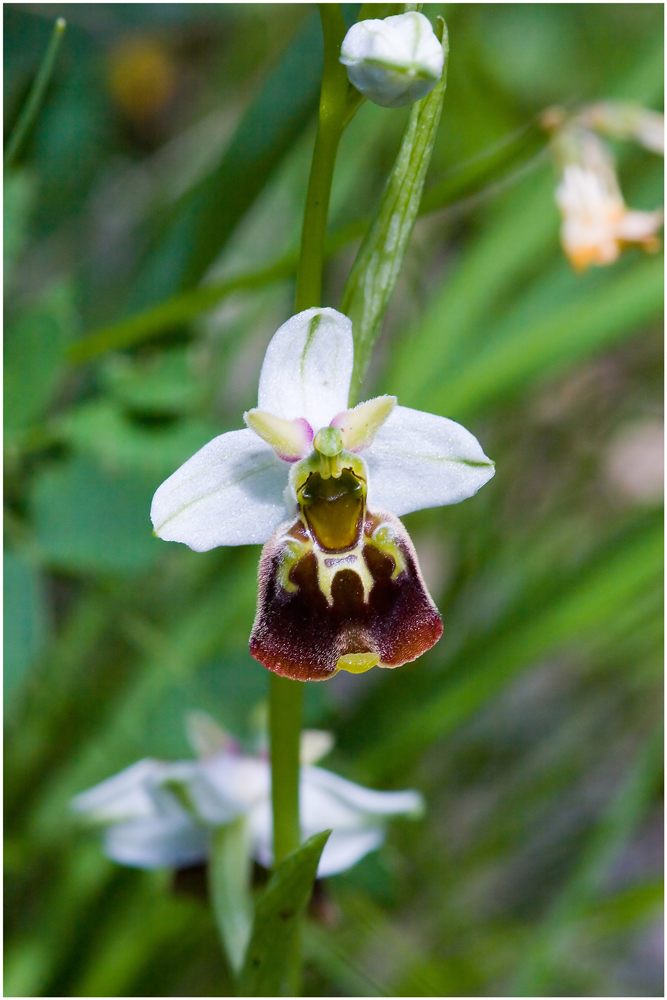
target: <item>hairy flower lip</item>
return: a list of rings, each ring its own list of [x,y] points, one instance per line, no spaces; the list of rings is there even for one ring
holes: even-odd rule
[[[290,571],[291,588],[284,587],[281,572],[281,561],[292,530],[301,523],[298,518],[277,530],[264,548],[260,562],[258,606],[250,640],[250,655],[274,672],[298,681],[328,680],[341,669],[350,669],[344,657],[366,654],[374,661],[367,665],[394,668],[415,660],[437,642],[442,633],[442,622],[437,609],[425,586],[409,535],[398,519],[386,513],[368,512],[359,554],[351,557],[344,550],[338,563],[331,567],[326,596],[319,574],[328,570],[318,565],[316,544],[304,547],[304,553]],[[374,540],[382,529],[387,532],[389,544],[375,549]],[[368,594],[364,593],[362,580],[365,573],[368,579]]]

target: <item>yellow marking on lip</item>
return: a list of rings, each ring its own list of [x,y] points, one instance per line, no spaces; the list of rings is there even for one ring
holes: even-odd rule
[[[380,663],[380,657],[374,653],[368,652],[366,653],[353,653],[342,656],[337,662],[336,671],[343,670],[356,674],[362,674]]]

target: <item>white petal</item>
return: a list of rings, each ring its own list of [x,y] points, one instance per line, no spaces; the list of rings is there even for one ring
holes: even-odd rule
[[[205,830],[197,825],[183,812],[180,816],[158,817],[113,825],[105,834],[104,843],[105,853],[113,860],[121,864],[139,868],[182,867],[204,861],[207,855],[208,838]]]
[[[302,768],[301,775],[302,803],[302,821],[304,826],[308,825],[308,813],[326,813],[321,829],[350,823],[350,817],[355,816],[356,824],[365,823],[378,816],[396,814],[417,815],[423,811],[423,799],[419,793],[411,790],[394,792],[380,791],[361,786],[325,769],[311,766]],[[316,802],[318,807],[313,808]]]
[[[271,802],[267,796],[265,800],[259,801],[253,806],[248,815],[253,857],[262,865],[267,868],[271,868],[273,863],[273,830]]]
[[[325,846],[318,867],[317,875],[321,878],[337,874],[352,867],[368,853],[378,848],[384,840],[384,831],[382,827],[378,826],[355,832],[338,832],[334,829]]]
[[[372,445],[363,455],[368,468],[368,505],[370,510],[385,510],[398,515],[425,508],[456,503],[473,495],[494,475],[494,465],[485,455],[476,438],[458,423],[446,418],[408,408],[397,406],[377,433]]]
[[[617,231],[618,237],[624,240],[640,242],[652,236],[661,227],[663,220],[663,211],[659,210],[650,212],[634,210],[628,210],[624,214],[618,225]]]
[[[235,754],[221,754],[202,761],[198,766],[196,777],[189,783],[189,791],[198,814],[205,823],[216,825],[227,823],[240,814],[248,811],[257,801],[268,800],[270,793],[270,770],[268,761],[245,757]]]
[[[328,425],[335,415],[346,408],[353,365],[353,345],[351,321],[343,314],[331,308],[312,308],[295,315],[280,327],[268,345],[260,376],[258,398],[258,408],[287,420],[305,418],[315,433],[322,427]]]
[[[183,542],[196,551],[206,551],[217,546],[264,543],[279,524],[289,516],[283,494],[287,482],[288,466],[277,457],[272,449],[250,430],[246,429],[220,435],[203,447],[159,487],[153,499],[151,517],[157,535],[162,539]]]
[[[144,759],[74,797],[71,802],[71,808],[93,822],[118,822],[133,819],[146,818],[157,814],[157,809],[153,794],[153,782],[161,779],[164,767],[161,762],[150,759]]]

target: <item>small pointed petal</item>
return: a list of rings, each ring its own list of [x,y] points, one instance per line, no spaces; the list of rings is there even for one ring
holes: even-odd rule
[[[329,424],[333,417],[347,406],[353,361],[352,323],[345,315],[331,308],[312,308],[295,315],[282,325],[269,343],[261,371],[258,396],[258,408],[288,421],[303,417],[315,432]]]
[[[335,742],[333,734],[327,731],[307,729],[302,731],[300,746],[300,761],[302,765],[312,765],[327,755],[333,748]]]
[[[366,448],[371,444],[376,433],[389,417],[396,404],[396,397],[384,395],[364,402],[351,409],[338,414],[330,424],[340,429],[342,434],[344,448],[349,451],[358,452]]]
[[[254,409],[244,413],[244,420],[248,427],[273,448],[280,459],[287,462],[293,462],[305,457],[312,451],[313,430],[305,419],[287,420],[258,409]]]
[[[333,772],[317,767],[311,767],[302,771],[308,792],[311,796],[314,789],[327,793],[331,803],[338,803],[338,807],[359,812],[359,816],[367,820],[373,817],[395,815],[421,816],[424,811],[424,801],[422,795],[415,790],[395,791],[382,791],[370,789],[350,781]],[[334,827],[343,820],[342,815],[332,814],[326,818]]]
[[[352,831],[341,831],[333,830],[322,853],[318,867],[317,878],[324,878],[341,873],[352,867],[368,854],[381,846],[385,838],[385,832],[380,826]]]
[[[446,418],[397,405],[376,435],[372,445],[363,455],[368,468],[368,504],[371,509],[384,509],[398,516],[420,509],[457,503],[475,494],[494,474],[494,464],[484,453],[476,438],[458,423]]]
[[[627,210],[619,223],[617,233],[620,239],[627,242],[632,242],[656,244],[655,249],[659,247],[655,235],[663,223],[663,210],[649,211]]]
[[[286,483],[286,468],[270,446],[261,441],[250,429],[222,434],[208,443],[160,486],[153,499],[151,517],[156,534],[162,539],[181,542],[196,551],[206,551],[217,546],[264,543],[279,524],[289,516],[283,496]]]
[[[330,555],[332,559],[344,559],[330,582],[330,596],[321,589],[316,553],[310,550],[292,563],[286,580],[285,565],[290,556],[291,531],[299,531],[300,520],[295,521],[292,529],[282,526],[264,548],[260,562],[258,608],[250,640],[251,655],[270,670],[296,680],[325,680],[338,672],[340,659],[352,654],[374,654],[382,667],[395,667],[414,660],[437,642],[442,632],[440,616],[423,583],[414,549],[405,528],[396,518],[383,512],[367,515],[359,554]],[[373,542],[379,531],[383,531],[384,551]]]

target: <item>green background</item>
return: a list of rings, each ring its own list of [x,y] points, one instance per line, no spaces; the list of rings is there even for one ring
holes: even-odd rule
[[[325,766],[373,788],[420,788],[429,806],[423,821],[395,821],[381,850],[323,886],[304,936],[306,996],[662,996],[660,915],[661,517],[655,483],[662,407],[662,260],[631,249],[614,266],[575,275],[559,251],[554,174],[535,118],[545,107],[605,98],[634,99],[658,110],[662,99],[662,4],[427,4],[424,13],[447,17],[451,47],[448,92],[420,218],[362,397],[386,390],[405,404],[461,420],[498,464],[496,477],[473,500],[405,517],[446,629],[441,642],[415,665],[307,686],[305,723],[334,731],[338,743]],[[241,412],[255,404],[259,368],[269,336],[291,314],[294,290],[288,259],[279,281],[264,270],[298,246],[321,66],[320,27],[311,4],[5,4],[5,134],[16,121],[58,15],[69,19],[60,57],[36,126],[5,182],[5,412],[6,996],[220,996],[230,987],[199,881],[121,868],[103,858],[97,837],[79,829],[67,806],[70,797],[144,756],[185,758],[184,712],[202,708],[242,739],[250,739],[269,678],[246,650],[254,611],[258,546],[199,553],[151,537],[149,499],[161,481],[213,435],[241,426]],[[364,104],[343,138],[334,185],[331,231],[367,220],[393,161],[407,113]],[[243,279],[208,313],[191,306],[135,331],[130,346],[120,320],[199,284]],[[617,147],[622,188],[633,209],[662,204],[661,159],[629,144]],[[327,265],[324,304],[337,306],[356,246],[348,239]],[[72,343],[103,328],[108,348],[82,364],[67,355]],[[359,5],[343,5],[350,24]]]

